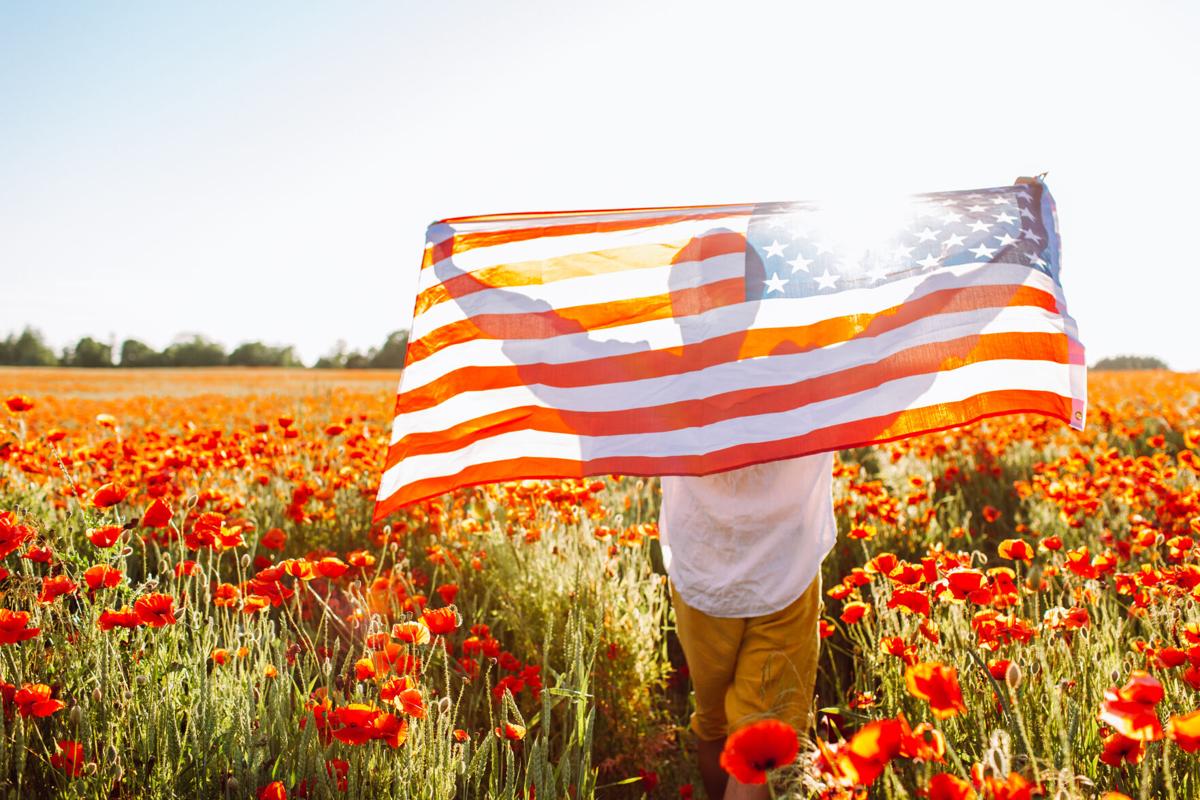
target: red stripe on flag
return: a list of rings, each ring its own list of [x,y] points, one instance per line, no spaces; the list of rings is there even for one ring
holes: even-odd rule
[[[624,231],[694,220],[713,219],[734,216],[750,216],[753,209],[739,210],[735,206],[724,210],[700,211],[630,219],[626,218],[604,219],[578,223],[485,231],[456,232],[450,238],[431,245],[427,251],[430,255],[423,264],[424,268],[459,253],[478,248],[545,237]],[[495,217],[447,219],[449,224],[496,219]],[[517,215],[522,218],[533,218],[532,215]]]
[[[1050,392],[1026,390],[997,390],[952,403],[943,403],[828,427],[800,436],[760,443],[738,445],[708,454],[664,457],[633,456],[596,459],[587,461],[547,458],[517,458],[468,466],[455,475],[420,480],[403,486],[376,505],[374,519],[378,521],[404,505],[440,495],[455,488],[513,479],[580,477],[610,474],[649,476],[662,475],[701,475],[786,458],[797,457],[835,449],[851,449],[956,427],[994,416],[1021,413],[1038,413],[1071,424],[1072,400]]]
[[[454,451],[491,436],[524,430],[592,436],[639,434],[701,426],[739,417],[781,412],[874,388],[890,381],[923,374],[935,374],[978,362],[1006,359],[1039,360],[1068,364],[1068,337],[1064,334],[1013,332],[970,336],[908,348],[878,361],[789,384],[738,389],[708,397],[639,408],[633,399],[629,408],[612,411],[576,411],[534,406],[513,407],[470,420],[442,431],[411,433],[390,447],[384,469],[390,469],[404,457]]]
[[[477,339],[539,339],[679,316],[688,316],[745,301],[744,278],[736,277],[653,296],[523,313],[479,314],[442,326],[409,345],[407,365],[412,365],[443,349],[462,342]],[[547,305],[543,302],[529,300],[530,304]]]
[[[534,384],[561,387],[623,382],[694,371],[729,361],[778,354],[798,354],[854,339],[876,336],[934,315],[983,309],[1024,306],[1056,311],[1056,297],[1036,287],[1007,284],[944,289],[872,314],[857,314],[826,319],[806,326],[741,331],[682,346],[601,357],[562,364],[540,363],[516,366],[469,366],[456,369],[424,385],[397,396],[396,414],[430,408],[459,393]]]

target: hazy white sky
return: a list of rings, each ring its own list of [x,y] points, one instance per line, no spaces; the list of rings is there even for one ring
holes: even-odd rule
[[[59,347],[84,335],[141,338],[159,348],[180,332],[202,332],[231,346],[249,339],[295,344],[309,362],[341,339],[364,349],[409,322],[426,224],[440,217],[492,212],[814,199],[858,187],[916,192],[995,186],[1044,170],[1057,201],[1064,246],[1063,284],[1090,360],[1122,352],[1160,354],[1176,369],[1200,370],[1194,323],[1200,312],[1200,154],[1200,3],[1191,2],[621,3],[69,3],[0,2],[0,335],[32,323]]]

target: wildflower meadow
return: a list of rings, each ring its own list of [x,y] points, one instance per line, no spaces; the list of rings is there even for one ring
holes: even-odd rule
[[[615,475],[479,486],[410,506],[373,525],[375,491],[388,443],[396,376],[386,371],[0,369],[0,370],[0,797],[129,798],[697,798],[703,795],[686,724],[690,708],[688,674],[675,638],[657,534],[658,480]],[[834,464],[839,542],[823,565],[822,649],[814,724],[788,752],[767,720],[728,749],[731,767],[769,780],[777,798],[1196,798],[1200,788],[1200,375],[1156,371],[1092,373],[1086,431],[1033,415],[991,418],[957,429],[841,453]]]

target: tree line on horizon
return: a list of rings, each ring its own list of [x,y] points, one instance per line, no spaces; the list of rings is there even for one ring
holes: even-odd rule
[[[227,353],[223,345],[198,334],[181,335],[160,352],[138,339],[126,339],[118,346],[87,336],[58,352],[48,345],[40,331],[28,326],[20,333],[11,333],[0,341],[0,366],[29,366],[107,368],[215,367],[222,366],[253,367],[305,367],[292,346],[269,345],[259,341],[243,342]],[[390,333],[381,347],[371,347],[365,353],[347,349],[346,342],[340,342],[326,355],[319,358],[311,367],[318,369],[403,369],[409,332],[401,330]]]
[[[0,366],[120,367],[131,368],[239,366],[250,367],[305,367],[291,346],[272,346],[259,341],[244,342],[227,353],[222,345],[197,334],[182,335],[160,352],[137,339],[127,339],[118,347],[84,336],[72,347],[65,347],[59,354],[46,344],[40,331],[27,326],[20,334],[10,333],[0,344]],[[371,347],[366,353],[348,350],[344,341],[339,343],[326,355],[319,358],[310,368],[323,369],[403,369],[408,340],[408,331],[393,331],[380,348]],[[1120,355],[1101,359],[1090,367],[1094,370],[1141,370],[1170,369],[1162,359],[1152,356]]]

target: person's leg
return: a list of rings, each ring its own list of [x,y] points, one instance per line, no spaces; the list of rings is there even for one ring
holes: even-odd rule
[[[820,642],[818,625],[821,602],[821,580],[819,574],[795,602],[778,612],[747,620],[732,689],[727,697],[726,712],[731,731],[758,719],[777,717],[803,732],[810,726]],[[769,796],[766,785],[745,785],[731,778],[725,796],[726,800],[750,800]]]
[[[727,775],[718,763],[727,731],[726,702],[733,683],[745,620],[712,617],[687,605],[671,583],[671,597],[677,633],[687,662],[695,696],[695,710],[690,721],[690,728],[699,740],[698,753],[699,768],[707,796],[712,800],[720,800],[724,794]]]

